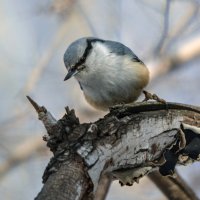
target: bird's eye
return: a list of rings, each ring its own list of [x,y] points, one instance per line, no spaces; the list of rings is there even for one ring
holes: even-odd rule
[[[75,65],[71,65],[71,67],[69,68],[74,69],[75,67]]]
[[[79,70],[79,71],[84,69],[86,66],[85,65],[81,65],[76,68]]]

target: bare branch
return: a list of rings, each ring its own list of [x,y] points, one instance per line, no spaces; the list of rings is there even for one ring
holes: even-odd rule
[[[181,66],[181,64],[189,62],[193,60],[198,57],[199,57],[200,53],[200,38],[195,38],[182,45],[177,49],[175,53],[168,55],[167,54],[163,56],[162,56],[152,65],[149,64],[148,67],[149,68],[151,72],[150,74],[152,79],[157,77],[168,72],[170,70],[177,68]]]
[[[147,174],[158,168],[162,175],[168,175],[173,173],[176,164],[182,164],[186,165],[199,159],[200,149],[194,145],[200,141],[200,108],[187,105],[166,102],[168,104],[154,103],[138,103],[131,105],[114,108],[104,118],[92,123],[88,123],[80,124],[73,110],[66,109],[66,113],[61,120],[52,120],[52,116],[49,111],[43,112],[39,112],[39,118],[44,124],[49,135],[43,138],[54,155],[49,163],[44,173],[43,178],[44,186],[36,199],[57,199],[61,200],[66,198],[71,199],[93,199],[99,183],[100,177],[107,174],[114,179],[118,179],[122,185],[131,185]],[[109,185],[109,180],[106,187],[106,189]],[[198,148],[194,150],[194,146]]]
[[[112,176],[108,174],[103,174],[100,178],[98,185],[98,186],[95,196],[95,200],[104,200],[106,197],[109,190],[110,186],[112,182]]]
[[[185,32],[189,29],[188,28],[191,24],[195,18],[196,18],[199,11],[199,6],[198,6],[195,4],[194,3],[191,7],[186,10],[185,14],[177,24],[173,26],[173,29],[169,32],[168,36],[168,40],[166,42],[165,49],[169,49],[171,45],[173,45],[178,39],[180,40]]]
[[[170,10],[171,0],[166,0],[165,10],[164,12],[163,25],[163,29],[161,37],[158,43],[155,48],[154,53],[156,54],[160,54],[160,52],[163,46],[165,41],[168,34],[169,24]]]
[[[198,200],[198,198],[188,185],[187,185],[177,172],[176,171],[175,177],[171,176],[164,177],[157,171],[153,171],[155,172],[151,172],[148,176],[157,186],[170,200]]]

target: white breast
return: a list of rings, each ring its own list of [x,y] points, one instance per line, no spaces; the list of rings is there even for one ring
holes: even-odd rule
[[[117,55],[113,53],[105,46],[101,42],[97,42],[93,45],[93,49],[88,57],[85,64],[86,66],[86,71],[77,75],[76,77],[80,82],[83,88],[85,95],[93,101],[102,106],[98,107],[108,107],[116,104],[123,103],[128,103],[137,99],[143,87],[147,85],[148,79],[148,71],[144,65],[138,62],[136,64],[130,57],[126,56]]]

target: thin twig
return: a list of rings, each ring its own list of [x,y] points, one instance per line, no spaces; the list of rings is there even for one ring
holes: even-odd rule
[[[167,50],[168,49],[178,40],[180,40],[181,36],[183,36],[184,32],[186,32],[193,21],[196,18],[199,11],[199,7],[195,4],[194,5],[186,10],[185,16],[181,17],[181,19],[177,24],[173,26],[173,28],[168,35],[169,38],[168,41],[166,41],[165,49]]]
[[[166,2],[164,15],[163,24],[163,29],[161,37],[158,43],[155,48],[154,53],[156,54],[160,53],[161,50],[163,46],[165,41],[168,34],[169,24],[169,19],[171,0],[167,0]]]
[[[157,62],[152,65],[149,64],[148,67],[150,70],[151,79],[155,79],[157,77],[167,73],[169,71],[179,67],[184,66],[181,64],[189,62],[193,60],[198,57],[199,57],[200,53],[200,38],[195,38],[179,47],[174,54],[170,55],[165,54],[167,55],[160,57],[160,58]]]
[[[41,107],[30,97],[28,96],[26,96],[29,101],[35,109],[37,112],[38,113],[39,112]]]

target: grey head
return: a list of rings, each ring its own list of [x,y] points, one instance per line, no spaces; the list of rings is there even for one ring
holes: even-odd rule
[[[70,78],[75,75],[86,67],[84,64],[93,47],[92,48],[92,43],[96,42],[100,42],[104,44],[109,50],[110,53],[113,53],[117,55],[123,56],[124,55],[129,56],[133,61],[142,63],[142,61],[133,53],[131,49],[130,49],[124,45],[118,42],[107,40],[105,40],[93,37],[84,37],[77,40],[70,44],[70,45],[67,49],[64,55],[64,62],[66,67],[68,71],[68,73],[64,80],[68,80]]]
[[[70,44],[70,45],[65,52],[64,57],[64,62],[66,67],[68,71],[68,73],[64,80],[67,80],[73,76],[80,71],[84,69],[85,66],[83,65],[92,48],[92,44],[91,43],[96,41],[103,42],[105,41],[103,40],[92,37],[85,37],[77,40]]]

